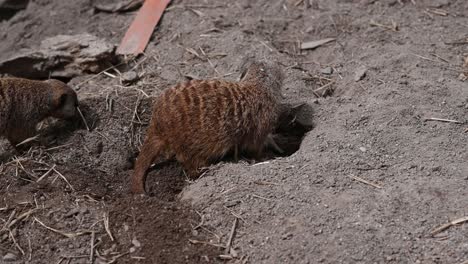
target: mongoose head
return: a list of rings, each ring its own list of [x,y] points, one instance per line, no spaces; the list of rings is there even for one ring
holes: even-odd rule
[[[277,63],[269,62],[263,62],[246,59],[242,64],[241,82],[252,82],[265,88],[269,90],[275,97],[279,99],[284,97],[282,93],[282,86],[284,75],[280,67]]]
[[[70,87],[66,84],[58,80],[52,79],[45,81],[49,84],[52,91],[52,94],[50,102],[50,108],[51,106],[50,115],[53,117],[63,119],[69,119],[75,117],[77,113],[78,101],[77,95],[75,91]]]

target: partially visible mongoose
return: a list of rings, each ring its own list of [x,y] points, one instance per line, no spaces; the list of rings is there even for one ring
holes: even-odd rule
[[[269,135],[273,132],[279,116],[283,73],[277,64],[255,61],[244,61],[243,68],[240,82],[234,82],[222,80],[193,80],[179,84],[165,91],[155,101],[151,122],[147,132],[146,138],[135,164],[135,168],[131,181],[131,193],[144,194],[147,171],[156,157],[167,159],[175,157],[190,177],[197,177],[200,173],[199,169],[222,157],[230,151],[246,151],[254,154],[257,158],[261,156],[265,145],[270,144],[272,139]]]
[[[62,119],[68,119],[74,117],[77,111],[78,101],[75,91],[63,82],[53,79],[45,81],[32,80],[20,78],[0,78],[0,136],[6,137],[15,148],[18,144],[35,135],[36,131],[36,127],[39,122],[50,116]]]

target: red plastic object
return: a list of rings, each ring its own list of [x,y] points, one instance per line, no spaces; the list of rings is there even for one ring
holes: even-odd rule
[[[143,53],[152,34],[164,11],[170,0],[146,0],[138,12],[135,18],[126,33],[116,52],[123,55],[130,54],[137,55]]]

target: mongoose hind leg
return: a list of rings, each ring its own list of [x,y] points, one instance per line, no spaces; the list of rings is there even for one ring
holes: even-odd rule
[[[163,143],[157,138],[149,137],[145,142],[141,151],[136,160],[134,172],[131,179],[131,192],[135,194],[142,194],[146,193],[145,188],[145,184],[146,180],[147,172],[149,168],[157,156],[162,154],[163,147]]]

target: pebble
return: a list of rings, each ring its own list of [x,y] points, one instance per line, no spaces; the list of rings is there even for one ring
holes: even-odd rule
[[[367,70],[367,68],[363,66],[361,67],[360,67],[356,70],[355,74],[354,79],[356,82],[361,80],[365,77]]]
[[[17,260],[17,256],[15,254],[11,253],[8,253],[3,256],[3,260],[7,262],[12,261],[13,261]]]
[[[129,72],[125,72],[122,76],[122,82],[126,84],[130,84],[136,82],[139,78],[136,72],[132,71],[127,71]]]
[[[333,73],[333,69],[331,67],[328,67],[321,69],[321,73],[327,75],[331,75]]]

